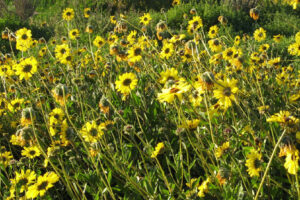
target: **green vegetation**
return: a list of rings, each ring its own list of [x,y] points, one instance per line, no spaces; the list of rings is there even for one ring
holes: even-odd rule
[[[73,1],[61,0],[20,1],[0,0],[5,11],[0,20],[1,39],[0,68],[0,199],[62,199],[66,200],[135,199],[181,200],[190,199],[300,199],[299,159],[300,143],[299,103],[300,29],[299,8],[293,9],[293,0],[282,2],[262,1],[252,6],[253,1],[240,4],[235,1],[218,2],[212,1],[154,1],[130,0],[118,1],[102,0],[98,1],[84,0]]]

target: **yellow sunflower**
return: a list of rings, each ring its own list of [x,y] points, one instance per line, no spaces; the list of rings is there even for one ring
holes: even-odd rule
[[[116,18],[115,16],[110,16],[110,21],[112,24],[116,24],[117,23]]]
[[[234,45],[237,46],[240,44],[241,37],[240,36],[236,36],[234,40]]]
[[[264,52],[268,50],[270,46],[269,44],[262,44],[261,46],[260,44],[259,50],[260,52]]]
[[[262,28],[258,28],[260,29],[256,29],[254,33],[254,39],[259,42],[265,40],[266,36],[266,31]]]
[[[174,45],[171,43],[165,42],[163,46],[162,51],[160,53],[160,57],[164,59],[165,57],[165,59],[169,59],[172,55],[174,51]]]
[[[193,105],[191,106],[196,107],[200,106],[203,99],[202,94],[204,94],[205,91],[204,91],[202,87],[198,87],[192,90],[190,95],[189,96],[189,102]]]
[[[216,38],[216,37],[218,33],[219,29],[217,25],[213,25],[215,26],[210,27],[208,34],[209,38],[211,39]]]
[[[48,189],[53,187],[53,184],[59,181],[59,177],[56,173],[52,172],[46,172],[43,176],[39,176],[37,182],[33,185],[29,186],[27,193],[26,191],[26,196],[28,199],[35,198],[39,196],[41,197],[45,195],[45,194]]]
[[[0,150],[0,164],[4,166],[5,167],[7,167],[12,159],[14,157],[12,156],[10,151],[6,151],[2,152]]]
[[[191,86],[183,79],[181,79],[171,86],[172,87],[162,89],[162,92],[160,93],[158,93],[157,97],[160,102],[165,102],[172,103],[177,97],[181,102],[183,93],[184,93],[188,92]]]
[[[123,94],[126,96],[136,87],[138,80],[136,77],[136,75],[132,73],[125,73],[118,77],[120,79],[115,82],[117,91],[121,92]]]
[[[262,154],[260,153],[258,153],[258,151],[254,149],[252,149],[250,153],[247,156],[246,165],[248,169],[247,170],[250,176],[251,177],[255,176],[259,176],[259,172],[262,171],[261,164]]]
[[[129,44],[133,44],[136,40],[137,32],[138,31],[134,30],[130,32],[127,37],[127,42],[128,40]]]
[[[28,80],[36,71],[37,73],[37,61],[34,57],[30,57],[21,61],[17,66],[16,71],[16,75],[19,75],[20,80],[24,80],[22,79]]]
[[[13,100],[11,100],[11,101],[8,105],[8,107],[9,111],[14,112],[15,112],[21,109],[21,107],[23,104],[25,100],[22,98],[19,99],[17,98]]]
[[[205,197],[205,193],[207,193],[209,188],[208,185],[211,181],[210,178],[207,178],[206,180],[202,182],[200,186],[198,187],[198,191],[199,191],[197,195],[200,197]]]
[[[181,3],[181,1],[179,0],[173,0],[172,5],[173,6],[180,5]]]
[[[222,49],[222,44],[220,40],[218,39],[213,39],[208,41],[209,47],[213,52],[220,52]]]
[[[164,84],[168,81],[175,81],[179,79],[178,75],[178,71],[174,68],[170,68],[172,69],[167,69],[167,70],[160,73],[160,77],[161,76],[159,80],[159,83]]]
[[[24,192],[28,187],[30,184],[34,183],[35,179],[36,179],[36,175],[35,171],[31,171],[30,169],[27,169],[25,173],[23,168],[20,173],[16,172],[14,173],[16,174],[14,179],[11,179],[11,182],[14,187],[19,186],[21,186],[20,191],[20,193]]]
[[[141,60],[142,58],[142,51],[143,49],[139,46],[141,45],[135,45],[131,47],[128,51],[128,58],[130,61],[131,62],[135,63]]]
[[[70,49],[67,44],[60,44],[62,45],[58,45],[56,46],[54,52],[55,50],[55,57],[60,60],[66,53],[67,55],[70,54]]]
[[[89,8],[85,8],[84,11],[84,16],[85,18],[89,18],[91,13],[91,9]]]
[[[20,50],[21,51],[27,51],[27,49],[29,49],[32,45],[32,37],[31,39],[32,35],[31,30],[28,30],[27,28],[23,28],[16,31],[16,41],[17,41],[16,45],[16,49]]]
[[[216,148],[215,153],[216,158],[220,158],[223,154],[223,153],[229,149],[229,141],[228,141],[224,143],[220,146]]]
[[[73,19],[75,14],[73,9],[71,8],[67,8],[63,10],[63,15],[62,16],[64,20],[69,21]]]
[[[191,30],[196,31],[203,26],[202,19],[198,16],[194,16],[193,19],[188,22],[188,30]]]
[[[24,149],[22,151],[22,156],[25,156],[31,159],[35,158],[36,157],[40,156],[41,152],[39,148],[36,146],[32,146],[30,147],[24,147]]]
[[[92,123],[88,122],[82,127],[82,128],[80,132],[82,136],[86,142],[95,143],[99,141],[99,140],[103,135],[104,134],[102,130],[103,128],[102,126],[96,125],[98,124],[94,121],[90,122]]]
[[[70,39],[75,40],[79,38],[79,30],[77,29],[73,29],[69,31],[69,35]]]
[[[96,37],[93,42],[94,46],[98,47],[96,48],[100,48],[105,44],[105,40],[100,36],[96,36]]]
[[[65,115],[63,110],[60,108],[56,108],[54,109],[53,109],[49,115],[50,116],[49,123],[50,121],[50,126],[61,123],[61,122],[63,119]]]
[[[235,94],[237,93],[238,89],[236,86],[237,80],[233,79],[231,80],[227,78],[227,79],[223,81],[219,81],[216,85],[217,88],[213,91],[214,95],[214,97],[218,99],[218,104],[226,110],[228,107],[232,106],[232,101],[236,101]]]
[[[12,70],[10,65],[0,65],[0,76],[6,77],[14,75],[14,71]]]
[[[297,124],[299,123],[299,119],[291,115],[292,114],[288,111],[280,111],[280,112],[275,114],[268,118],[267,117],[267,122],[277,122],[283,125],[290,125]]]
[[[290,150],[292,151],[287,151],[286,160],[284,166],[287,169],[288,173],[295,175],[298,171],[299,167],[299,152],[298,150],[294,148],[294,149]]]
[[[278,34],[279,35],[275,35],[274,34],[273,39],[276,43],[279,43],[283,37],[282,35]]]
[[[151,19],[150,13],[143,13],[145,14],[141,17],[140,18],[140,22],[141,24],[146,26],[147,25],[149,24],[152,18]]]
[[[187,120],[182,123],[179,127],[182,128],[189,129],[187,130],[193,131],[197,128],[200,123],[200,120],[198,119],[194,119],[190,120]]]

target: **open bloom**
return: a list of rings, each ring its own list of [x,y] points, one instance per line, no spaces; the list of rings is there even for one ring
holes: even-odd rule
[[[74,15],[74,10],[71,8],[67,8],[63,10],[63,16],[62,16],[64,20],[69,21],[73,19],[75,14]]]
[[[251,177],[255,176],[259,176],[259,171],[260,173],[261,169],[262,171],[260,161],[261,163],[262,154],[257,152],[256,150],[252,149],[250,153],[247,156],[246,165],[248,168],[247,170],[250,176]]]
[[[287,169],[288,173],[295,175],[298,171],[299,165],[298,160],[299,162],[299,151],[296,149],[292,149],[291,151],[287,151],[286,160],[284,166]]]
[[[34,57],[30,57],[23,60],[17,65],[16,66],[16,75],[19,75],[20,80],[24,79],[27,80],[36,72],[37,72],[37,61]]]
[[[158,93],[158,100],[161,102],[165,102],[172,103],[177,97],[181,102],[182,98],[182,94],[188,91],[189,91],[190,87],[191,87],[185,80],[181,79],[181,80],[172,85],[171,87],[162,89],[162,92],[160,93]]]
[[[293,116],[292,116],[289,111],[280,111],[280,112],[273,115],[267,119],[267,122],[279,122],[280,124],[287,125],[297,124],[299,121],[300,120]]]
[[[125,73],[120,76],[119,75],[119,80],[117,80],[115,84],[116,84],[116,90],[120,92],[126,96],[136,87],[138,80],[136,77],[136,75],[132,73]]]
[[[218,103],[226,110],[227,108],[232,106],[232,101],[236,101],[235,94],[237,93],[238,89],[236,86],[237,80],[233,79],[231,80],[227,78],[227,79],[223,81],[219,81],[219,84],[216,84],[216,88],[217,87],[213,92],[214,92],[214,97],[218,99]]]
[[[144,25],[148,25],[150,22],[152,18],[151,17],[149,13],[143,13],[145,14],[141,17],[140,18],[140,23]]]
[[[46,191],[50,188],[54,186],[52,185],[57,182],[59,180],[59,176],[56,173],[52,172],[46,172],[43,176],[39,176],[37,182],[33,185],[31,185],[28,189],[27,194],[26,192],[26,196],[29,200],[29,198],[35,198],[39,196],[41,197],[45,195]]]
[[[254,33],[254,39],[259,42],[263,40],[265,40],[266,36],[266,31],[262,28],[258,28],[260,29],[256,29]]]
[[[32,45],[32,37],[31,39],[32,35],[31,30],[25,29],[27,28],[23,28],[16,31],[16,42],[17,40],[16,48],[21,51],[27,51],[27,49],[29,49]]]
[[[104,134],[102,130],[104,128],[101,126],[97,125],[95,121],[90,122],[92,123],[88,122],[82,127],[82,128],[80,132],[82,136],[85,140],[87,142],[95,143],[95,142],[99,141],[99,140],[103,135]]]

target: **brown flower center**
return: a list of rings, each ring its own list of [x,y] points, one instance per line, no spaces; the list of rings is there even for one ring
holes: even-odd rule
[[[24,66],[23,71],[23,72],[27,72],[27,73],[31,71],[32,67],[32,65],[28,64]]]
[[[92,128],[90,131],[90,133],[92,136],[96,136],[98,133],[97,129],[96,128]]]
[[[231,88],[230,87],[226,87],[225,89],[224,87],[223,94],[226,96],[230,96],[231,94]]]
[[[134,55],[136,56],[140,55],[142,51],[141,52],[141,48],[136,48],[134,51]]]
[[[25,33],[24,35],[23,33],[22,38],[24,40],[28,39],[28,37]]]
[[[129,86],[131,84],[132,80],[130,79],[125,79],[123,82],[124,87],[125,86]]]
[[[38,184],[37,190],[40,191],[45,190],[48,185],[48,181],[43,181],[39,186]]]
[[[31,150],[30,152],[29,150],[29,154],[33,156],[34,154],[35,156],[36,151],[35,150]]]

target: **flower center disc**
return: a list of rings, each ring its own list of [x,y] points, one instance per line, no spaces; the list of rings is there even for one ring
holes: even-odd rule
[[[132,80],[130,79],[126,79],[123,81],[123,85],[128,86],[131,84]]]
[[[231,88],[230,87],[226,87],[223,91],[223,94],[226,96],[230,96],[231,94]]]

